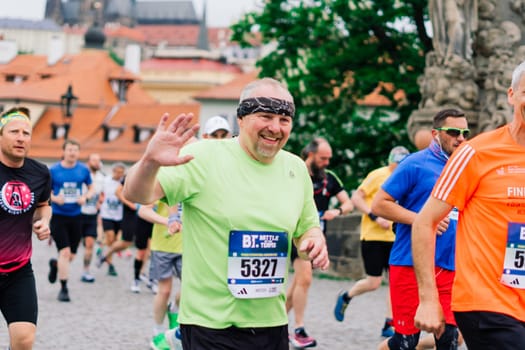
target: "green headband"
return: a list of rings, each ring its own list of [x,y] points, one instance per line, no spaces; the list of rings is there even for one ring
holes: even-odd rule
[[[0,128],[3,128],[5,125],[14,120],[18,120],[27,122],[30,126],[31,125],[31,121],[27,115],[21,112],[17,111],[18,112],[13,112],[6,115],[0,118]]]

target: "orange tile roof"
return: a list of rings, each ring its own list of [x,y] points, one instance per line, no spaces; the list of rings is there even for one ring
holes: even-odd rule
[[[133,162],[139,159],[146,146],[146,141],[138,143],[134,142],[134,124],[146,129],[155,128],[162,113],[167,111],[174,115],[184,112],[194,113],[196,122],[199,118],[200,104],[194,103],[179,105],[164,105],[159,103],[136,83],[132,83],[129,88],[126,102],[119,101],[112,89],[111,79],[139,80],[137,76],[116,64],[105,51],[86,50],[76,55],[65,56],[52,66],[47,66],[47,58],[43,56],[23,55],[17,57],[7,64],[0,66],[0,76],[12,72],[28,76],[28,80],[18,83],[0,80],[0,101],[19,101],[20,105],[27,103],[37,104],[44,110],[34,126],[30,156],[46,160],[56,160],[60,158],[63,138],[52,140],[52,125],[70,124],[69,137],[76,139],[81,143],[83,158],[93,152],[98,152],[109,161],[120,161]],[[65,119],[60,108],[60,98],[71,84],[73,88],[73,94],[78,97],[78,107],[74,110],[73,117]],[[122,134],[113,141],[104,142],[104,125],[123,128]],[[44,79],[41,75],[51,75]]]
[[[186,46],[195,47],[198,41],[199,25],[140,25],[135,28],[145,36],[145,42],[149,45],[153,45],[155,46],[165,41],[170,46]]]
[[[381,93],[384,91],[391,93],[395,88],[393,84],[391,83],[380,82],[376,88],[372,92],[361,99],[357,101],[358,105],[364,106],[377,107],[385,107],[392,106],[392,101],[386,96]],[[397,105],[401,105],[405,103],[406,97],[406,93],[402,90],[396,90],[393,95],[394,101],[395,99]]]
[[[76,108],[73,117],[69,119],[70,125],[69,137],[75,139],[81,143],[81,158],[86,158],[91,153],[100,153],[103,159],[112,162],[116,161],[133,162],[137,161],[143,153],[147,144],[147,140],[139,143],[134,142],[134,131],[133,126],[137,125],[141,128],[150,129],[156,128],[162,114],[167,112],[174,117],[181,113],[194,113],[193,123],[197,123],[201,105],[195,103],[179,105],[123,105],[112,117],[108,122],[104,121],[110,114],[110,108],[101,109],[83,108]],[[61,155],[60,149],[65,139],[51,140],[52,123],[60,125],[65,124],[60,107],[49,107],[43,114],[34,128],[30,156],[35,158],[50,159],[58,159]],[[103,124],[116,128],[122,127],[123,131],[115,140],[108,142],[103,141],[104,133]]]
[[[198,42],[200,27],[199,25],[140,25],[135,28],[136,30],[142,33],[147,44],[156,46],[161,43],[166,42],[168,46],[179,46],[196,47]],[[227,27],[207,27],[208,35],[208,41],[211,49],[219,48],[222,42],[230,43],[230,40],[232,33],[231,29]],[[254,43],[260,42],[260,35],[255,34]]]
[[[241,92],[244,87],[249,83],[257,79],[258,77],[259,70],[253,70],[249,72],[241,74],[238,77],[227,83],[201,92],[193,96],[194,98],[199,99],[228,100],[238,100]]]
[[[79,105],[102,106],[115,104],[119,101],[110,86],[109,79],[117,77],[130,78],[137,81],[137,76],[128,71],[126,71],[112,60],[105,51],[93,50],[86,50],[76,55],[65,56],[52,66],[47,66],[47,60],[46,56],[20,55],[6,65],[0,65],[0,75],[13,71],[26,72],[29,76],[28,80],[22,84],[12,83],[0,83],[0,99],[11,99],[15,98],[42,102],[57,103],[71,83],[73,90],[73,94],[77,96]],[[128,102],[133,103],[151,103],[155,100],[145,92],[131,94],[131,90],[137,90],[133,83],[128,94]],[[42,74],[48,74],[52,76],[46,79],[41,79]]]
[[[147,140],[139,143],[134,143],[134,126],[154,130],[157,126],[161,116],[166,112],[170,114],[173,118],[181,113],[194,113],[193,124],[197,122],[200,110],[200,104],[192,103],[194,104],[174,105],[158,105],[154,106],[138,105],[124,105],[107,124],[109,127],[123,127],[123,132],[116,139],[110,142],[100,142],[103,138],[103,129],[99,128],[98,132],[91,138],[82,145],[86,156],[91,153],[95,152],[100,153],[104,160],[118,161],[135,162],[141,157],[147,145]]]
[[[152,70],[170,71],[181,70],[185,71],[189,70],[196,71],[218,71],[228,73],[241,73],[242,71],[238,66],[224,63],[214,60],[203,58],[187,59],[189,58],[152,58],[142,62],[140,67],[141,71]]]
[[[143,32],[134,28],[130,28],[126,26],[121,25],[113,26],[107,26],[104,28],[104,32],[107,37],[124,38],[131,40],[138,43],[142,43],[145,42],[146,38]]]

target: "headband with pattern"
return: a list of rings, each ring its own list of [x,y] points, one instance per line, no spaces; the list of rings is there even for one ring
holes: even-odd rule
[[[293,102],[281,99],[269,97],[256,97],[252,98],[248,98],[241,101],[237,109],[237,115],[239,118],[254,113],[261,112],[282,115],[288,116],[293,118],[295,113],[295,107]]]
[[[0,120],[0,128],[3,128],[5,125],[14,120],[18,120],[27,122],[31,126],[31,122],[28,116],[22,112],[18,111],[14,112],[13,112],[1,117]]]

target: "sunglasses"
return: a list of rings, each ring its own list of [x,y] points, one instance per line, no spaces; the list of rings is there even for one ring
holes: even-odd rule
[[[441,128],[436,128],[436,130],[443,131],[445,131],[449,136],[457,138],[458,137],[461,135],[465,138],[469,137],[470,131],[469,129],[464,129],[448,127],[439,127]]]

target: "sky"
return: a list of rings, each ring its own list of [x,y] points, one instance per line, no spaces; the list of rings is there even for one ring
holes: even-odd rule
[[[264,1],[260,0],[193,0],[195,9],[199,19],[202,14],[203,3],[207,2],[207,23],[209,27],[229,26],[245,13],[256,9]],[[20,18],[29,19],[42,19],[45,11],[45,0],[1,0],[0,13],[0,17]]]

